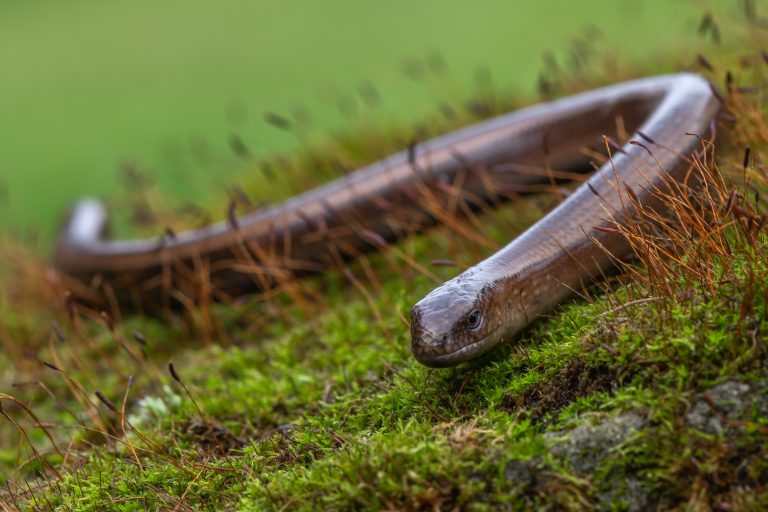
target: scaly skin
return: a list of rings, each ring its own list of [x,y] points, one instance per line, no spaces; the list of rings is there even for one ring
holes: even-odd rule
[[[623,221],[635,210],[626,189],[631,189],[642,207],[658,210],[663,207],[654,192],[665,191],[669,180],[682,180],[690,166],[690,155],[703,147],[698,136],[707,136],[720,105],[708,82],[695,75],[681,74],[631,82],[555,102],[539,112],[537,130],[553,125],[563,127],[574,123],[570,112],[588,96],[591,101],[590,121],[585,128],[593,133],[604,132],[614,119],[603,115],[602,109],[614,102],[622,102],[626,96],[639,96],[647,103],[649,115],[638,129],[642,135],[632,137],[645,146],[627,144],[560,205],[501,250],[431,292],[414,306],[411,313],[412,351],[417,360],[431,367],[452,366],[479,356],[527,326],[532,320],[551,309],[569,295],[613,267],[617,258],[624,258],[631,252],[630,244],[624,237],[599,228],[608,228]]]
[[[524,188],[543,179],[514,171],[546,163],[559,170],[585,163],[579,149],[600,144],[602,135],[616,136],[618,117],[629,132],[638,129],[658,144],[647,143],[656,161],[641,146],[627,145],[557,208],[499,252],[431,292],[412,308],[412,351],[417,360],[432,367],[452,366],[480,355],[519,330],[581,286],[613,265],[612,257],[623,258],[630,250],[624,238],[593,228],[624,219],[623,186],[631,188],[643,206],[654,206],[653,190],[668,176],[680,180],[688,166],[687,156],[702,145],[694,133],[705,137],[720,106],[708,83],[698,75],[680,74],[644,79],[611,86],[507,114],[424,143],[281,203],[235,219],[161,239],[110,241],[102,238],[107,222],[106,210],[97,200],[82,200],[74,209],[68,225],[57,242],[54,263],[59,270],[90,284],[79,289],[125,299],[161,296],[166,302],[175,292],[194,297],[228,298],[257,287],[275,286],[285,272],[319,272],[338,261],[376,247],[382,239],[391,241],[437,221],[434,213],[452,198],[439,183],[460,183],[463,190],[482,201],[491,198],[495,190]],[[426,189],[431,200],[423,200]]]

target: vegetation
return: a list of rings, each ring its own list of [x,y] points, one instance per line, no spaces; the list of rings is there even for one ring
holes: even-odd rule
[[[398,0],[382,3],[300,0],[278,6],[270,0],[181,0],[113,2],[94,0],[5,0],[0,3],[0,67],[3,71],[0,135],[0,230],[14,229],[26,234],[25,242],[49,251],[61,214],[83,194],[111,198],[118,207],[125,166],[134,162],[149,170],[165,195],[176,200],[184,197],[208,206],[214,194],[226,195],[221,185],[253,172],[252,161],[241,160],[229,149],[231,137],[236,134],[250,154],[259,155],[298,148],[314,135],[349,128],[350,120],[392,127],[399,121],[418,122],[437,102],[463,97],[477,81],[532,93],[543,53],[552,52],[564,61],[574,39],[610,44],[623,61],[694,47],[699,40],[679,37],[681,30],[694,35],[703,2],[731,17],[734,0],[612,2],[581,0],[576,9],[569,0],[520,5],[496,0],[478,0],[472,3]],[[289,133],[264,123],[265,110],[291,119],[301,133]],[[116,228],[127,231],[131,224],[122,221]]]
[[[619,276],[597,285],[480,361],[449,370],[429,370],[412,361],[408,349],[407,318],[410,305],[430,289],[519,232],[556,202],[555,194],[531,196],[469,218],[446,212],[451,221],[312,280],[284,283],[277,290],[231,304],[203,304],[159,319],[88,308],[67,298],[67,283],[11,238],[2,241],[2,257],[11,264],[0,269],[0,331],[5,357],[0,358],[0,459],[3,506],[8,509],[134,510],[263,509],[617,509],[761,510],[768,507],[768,349],[768,257],[764,192],[768,177],[762,158],[767,144],[765,85],[768,58],[760,47],[683,57],[719,84],[726,104],[716,144],[706,143],[692,170],[703,182],[702,192],[667,197],[673,214],[652,224],[650,211],[617,228],[634,241],[638,259]],[[293,193],[311,173],[321,179],[379,157],[401,146],[413,136],[367,125],[292,157],[262,161],[262,180],[242,187],[252,202]],[[542,72],[541,94],[557,95],[655,70],[622,68],[588,60],[570,69],[551,64]],[[462,105],[443,110],[423,122],[419,138],[518,106],[517,100],[484,88]],[[135,186],[132,215],[150,211],[156,223],[178,226],[196,222],[168,207],[154,188]],[[758,19],[744,26],[727,28],[753,46],[767,39]],[[708,38],[718,23],[707,14],[700,25]]]

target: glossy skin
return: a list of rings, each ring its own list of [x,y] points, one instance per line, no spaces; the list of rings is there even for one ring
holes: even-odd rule
[[[107,211],[99,201],[87,198],[76,205],[56,245],[54,264],[63,273],[87,283],[97,283],[90,296],[98,296],[106,284],[122,298],[168,296],[180,289],[193,297],[201,286],[208,287],[216,298],[231,297],[254,289],[277,285],[274,275],[282,268],[297,272],[319,272],[343,258],[349,258],[380,246],[366,233],[374,233],[386,240],[395,240],[434,223],[436,209],[427,207],[422,198],[427,193],[433,205],[445,205],[453,200],[453,196],[440,189],[439,183],[460,183],[463,190],[480,200],[488,200],[497,188],[517,189],[533,183],[547,183],[545,177],[516,172],[493,172],[509,163],[522,165],[541,164],[547,157],[555,168],[567,168],[573,163],[584,164],[585,158],[577,154],[578,148],[595,142],[590,132],[568,133],[553,126],[548,136],[550,151],[545,155],[540,131],[528,135],[529,122],[516,114],[507,114],[423,143],[286,201],[237,218],[235,223],[226,221],[171,237],[136,240],[106,240]],[[202,268],[210,281],[200,285],[196,276]],[[587,109],[574,110],[573,115],[588,114]],[[542,114],[549,112],[549,106],[537,107]],[[583,118],[581,124],[588,125],[589,119]],[[625,110],[638,110],[636,105]]]
[[[603,132],[614,121],[601,113],[606,103],[623,101],[625,95],[640,95],[647,103],[648,116],[639,128],[643,135],[630,137],[646,146],[627,145],[561,204],[520,236],[495,254],[435,289],[412,308],[412,351],[417,360],[431,367],[452,366],[479,356],[528,325],[531,321],[614,266],[614,258],[625,258],[631,251],[629,242],[622,237],[594,227],[609,227],[624,220],[634,208],[625,188],[631,188],[643,208],[662,208],[653,190],[665,190],[669,179],[681,181],[690,167],[690,155],[703,147],[700,139],[694,135],[706,136],[719,109],[719,103],[707,82],[696,75],[681,74],[632,82],[588,93],[594,101],[588,129],[595,133]],[[553,103],[539,118],[540,123],[561,125],[571,122],[569,113],[586,95],[581,95]]]
[[[343,258],[350,258],[436,222],[440,209],[454,200],[440,183],[460,183],[463,190],[480,200],[489,200],[500,189],[516,189],[547,180],[524,172],[525,166],[549,164],[559,170],[585,163],[579,149],[600,144],[602,135],[617,136],[616,121],[620,116],[628,132],[640,127],[644,134],[665,146],[646,143],[662,166],[676,180],[686,169],[685,157],[700,146],[699,140],[685,132],[706,135],[719,107],[708,83],[697,75],[681,74],[638,80],[527,108],[433,139],[277,205],[201,229],[159,239],[112,241],[102,239],[107,225],[106,209],[96,200],[80,201],[57,243],[54,262],[58,270],[89,284],[78,291],[141,303],[147,297],[169,299],[179,296],[226,299],[256,288],[276,287],[287,270],[293,273],[319,272]],[[604,166],[584,184],[556,209],[498,253],[434,290],[412,309],[412,351],[417,360],[429,366],[451,366],[476,357],[502,341],[613,264],[610,256],[587,237],[595,238],[615,257],[624,257],[630,249],[624,240],[592,228],[624,217],[615,178],[630,186],[644,205],[654,202],[648,184],[659,185],[665,175],[642,147],[626,145],[623,154],[614,154],[613,166]]]

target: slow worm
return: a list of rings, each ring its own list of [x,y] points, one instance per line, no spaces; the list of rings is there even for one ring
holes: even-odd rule
[[[341,258],[349,258],[437,221],[439,208],[451,199],[450,184],[460,184],[464,196],[485,202],[505,188],[521,189],[543,179],[520,171],[533,166],[568,169],[586,162],[581,148],[598,146],[604,135],[614,139],[620,134],[616,124],[623,125],[643,145],[627,144],[561,204],[501,250],[432,291],[414,306],[411,313],[412,351],[417,360],[431,367],[452,366],[480,355],[519,330],[630,253],[629,241],[605,229],[632,213],[634,202],[626,200],[628,188],[643,207],[660,207],[655,191],[668,179],[682,180],[690,164],[690,154],[700,149],[720,106],[708,82],[696,75],[683,73],[631,81],[534,106],[486,121],[418,145],[282,203],[197,230],[156,239],[104,240],[108,214],[100,202],[89,198],[78,203],[56,245],[54,264],[63,273],[132,296],[156,293],[167,296],[175,290],[192,295],[206,292],[220,298],[279,284],[286,272],[320,271]]]

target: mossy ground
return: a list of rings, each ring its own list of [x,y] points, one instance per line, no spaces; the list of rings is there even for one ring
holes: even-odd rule
[[[419,235],[316,279],[235,304],[212,304],[159,318],[96,311],[66,302],[61,280],[26,250],[7,240],[2,253],[9,261],[0,302],[0,331],[5,355],[0,361],[2,503],[9,509],[131,510],[264,509],[630,509],[758,510],[768,508],[768,301],[766,235],[761,215],[762,160],[768,139],[764,118],[764,53],[741,48],[711,58],[713,80],[732,70],[723,135],[705,168],[727,174],[741,169],[745,145],[752,149],[745,173],[753,177],[742,200],[726,200],[729,184],[707,203],[723,227],[698,245],[666,236],[681,257],[659,265],[649,236],[638,269],[588,290],[586,296],[566,304],[484,359],[451,370],[428,370],[409,356],[408,309],[424,293],[523,229],[556,200],[537,196]],[[319,181],[343,165],[350,168],[402,147],[411,135],[385,133],[370,126],[288,161],[271,162],[260,183],[244,188],[256,199],[294,192],[310,168]],[[515,107],[518,101],[484,89],[465,106],[426,121],[420,137]],[[567,71],[548,70],[545,92],[563,93],[641,73],[601,67],[591,71],[577,66]],[[157,203],[148,189],[139,195],[141,208]],[[431,266],[424,262],[449,259],[456,267]],[[747,27],[752,45],[762,29]],[[175,216],[156,214],[161,223],[173,223]],[[482,234],[471,240],[459,236],[470,231]]]

